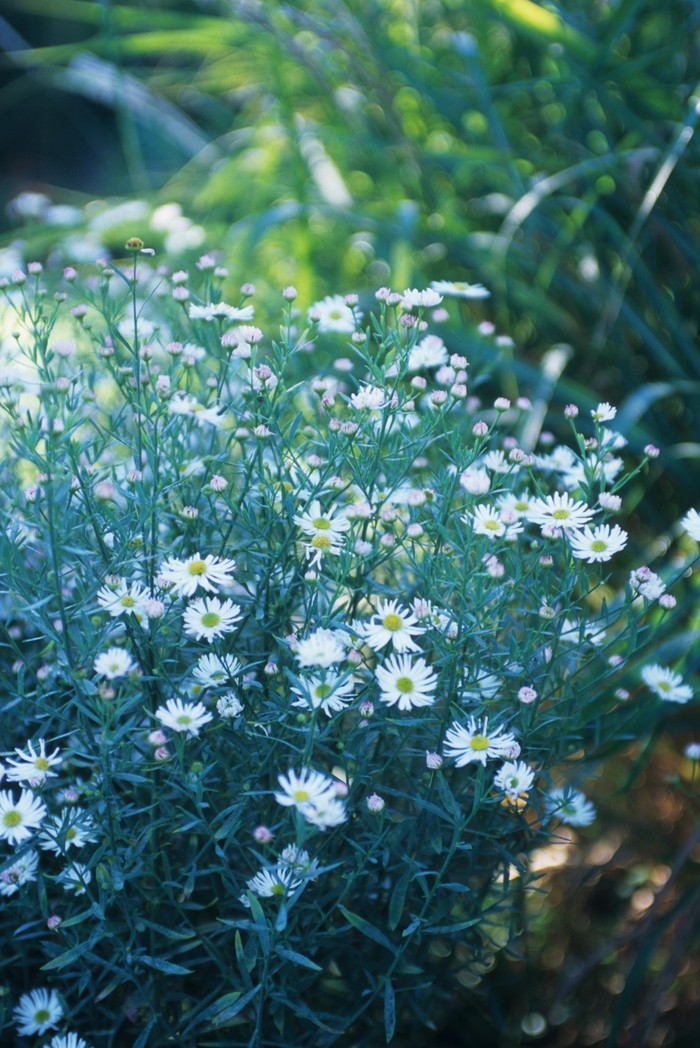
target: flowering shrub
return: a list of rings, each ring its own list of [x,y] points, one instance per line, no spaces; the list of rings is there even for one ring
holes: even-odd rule
[[[623,738],[664,699],[685,703],[693,692],[671,667],[648,666],[637,696],[616,688],[624,658],[674,603],[660,577],[643,567],[615,591],[600,574],[628,537],[612,519],[626,478],[611,405],[598,406],[585,437],[572,425],[572,444],[537,456],[517,443],[530,402],[483,404],[467,391],[488,386],[500,350],[487,331],[467,334],[449,349],[427,322],[445,318],[449,297],[484,297],[484,288],[442,283],[439,290],[380,291],[360,309],[357,296],[329,296],[300,318],[291,287],[276,340],[254,325],[253,287],[245,284],[237,306],[223,302],[224,271],[205,255],[195,276],[147,266],[137,237],[127,243],[134,264],[65,271],[52,298],[38,262],[4,282],[5,312],[17,349],[0,377],[5,421],[2,511],[4,788],[0,793],[2,929],[11,951],[5,1027],[29,1038],[50,1033],[52,1046],[329,1044],[344,1031],[391,1040],[398,1013],[429,1024],[435,987],[475,986],[519,928],[514,878],[527,879],[527,855],[561,821],[585,827],[596,813],[580,788],[600,739]],[[325,375],[313,370],[315,336],[345,353]]]

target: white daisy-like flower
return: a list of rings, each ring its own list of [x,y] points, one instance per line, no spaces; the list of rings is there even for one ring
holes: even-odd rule
[[[305,805],[300,809],[306,821],[322,830],[340,825],[347,821],[347,815],[344,803],[335,796],[325,795],[314,803]]]
[[[345,648],[338,638],[335,631],[323,628],[319,628],[307,637],[297,641],[296,656],[301,666],[305,667],[316,666],[322,668],[327,668],[344,660],[346,655]]]
[[[40,1035],[51,1029],[56,1028],[64,1013],[55,990],[40,989],[21,996],[19,1003],[15,1008],[13,1013],[19,1035],[24,1036]]]
[[[470,494],[476,496],[485,494],[490,490],[491,484],[491,479],[486,469],[471,466],[460,474],[460,485]]]
[[[38,854],[34,851],[28,851],[3,871],[0,875],[0,895],[10,896],[17,892],[22,885],[36,880],[36,873],[38,866]]]
[[[514,800],[531,789],[534,781],[534,771],[529,765],[521,761],[511,761],[503,764],[494,777],[494,785],[505,793],[509,799]]]
[[[375,674],[381,690],[380,700],[390,706],[397,704],[400,710],[408,711],[414,708],[429,706],[435,702],[434,692],[438,681],[436,674],[430,669],[423,658],[412,660],[411,656],[403,654],[401,655],[391,655],[382,665],[376,668]]]
[[[561,821],[571,826],[578,827],[586,826],[593,822],[596,816],[595,806],[588,800],[583,792],[574,790],[569,787],[552,789],[546,799],[546,807],[550,814],[555,815]]]
[[[695,509],[691,508],[683,518],[680,523],[688,535],[697,542],[700,542],[700,515]]]
[[[218,712],[221,717],[227,719],[232,719],[242,713],[244,708],[242,703],[234,693],[230,692],[218,699],[216,706]]]
[[[630,588],[636,593],[650,600],[655,600],[664,594],[666,587],[661,578],[647,567],[643,566],[638,569],[634,569],[630,574]]]
[[[232,321],[249,321],[253,319],[254,315],[254,308],[251,304],[243,307],[234,307],[223,303],[201,305],[203,306],[191,305],[189,308],[189,315],[190,319],[202,319],[208,321],[212,321],[217,318],[223,318]]]
[[[336,543],[341,541],[343,534],[349,530],[351,526],[350,521],[344,515],[334,516],[336,506],[331,506],[324,514],[319,500],[313,500],[304,512],[294,516],[294,522],[305,534],[312,538],[318,535],[331,537]]]
[[[442,339],[435,335],[427,335],[410,350],[407,367],[409,371],[416,371],[424,368],[427,369],[441,366],[447,363],[449,359],[448,352]]]
[[[33,831],[39,827],[46,816],[47,810],[44,804],[34,794],[31,790],[22,789],[19,799],[15,800],[10,791],[0,791],[0,839],[4,839],[11,845],[21,844],[32,836]]]
[[[482,701],[492,699],[497,696],[502,687],[502,680],[498,677],[485,671],[480,671],[476,678],[469,682],[468,686],[462,693],[462,700]]]
[[[576,462],[571,469],[562,472],[562,482],[570,491],[587,483],[586,466],[596,480],[603,479],[606,485],[612,484],[625,464],[619,457],[608,455],[602,460],[596,460],[595,456],[589,456],[585,468],[583,462]]]
[[[352,701],[354,690],[354,683],[352,678],[344,680],[332,670],[325,674],[324,678],[314,676],[300,682],[300,687],[293,687],[292,691],[300,697],[292,704],[296,707],[301,707],[311,709],[322,708],[325,714],[330,717],[333,713],[343,711]]]
[[[425,633],[425,628],[420,625],[414,613],[405,609],[397,600],[379,601],[376,612],[363,627],[363,637],[374,651],[378,651],[390,643],[396,652],[417,651],[421,650],[412,638]]]
[[[279,775],[277,780],[282,790],[275,793],[275,798],[278,803],[286,807],[294,806],[301,811],[307,806],[316,806],[320,804],[325,804],[330,799],[335,797],[333,780],[320,773],[303,767],[299,775],[291,768],[286,775]]]
[[[311,860],[309,853],[305,850],[299,849],[296,844],[290,844],[284,848],[278,860],[278,866],[289,866],[296,874],[304,874],[309,879],[317,879],[311,876],[319,866],[318,859]]]
[[[423,290],[407,288],[403,291],[401,304],[404,309],[432,308],[442,302],[442,295],[432,288]]]
[[[67,867],[58,875],[58,880],[63,884],[64,890],[71,891],[77,896],[85,894],[87,885],[92,881],[92,874],[86,865],[79,863],[75,863]]]
[[[326,296],[323,300],[314,303],[309,311],[309,317],[318,316],[318,332],[323,333],[335,332],[352,334],[355,330],[356,325],[362,318],[363,313],[352,310],[341,295]]]
[[[432,281],[431,288],[442,295],[450,297],[456,297],[468,299],[484,299],[490,297],[491,292],[480,284],[472,284],[456,281]]]
[[[47,755],[45,740],[41,739],[39,743],[39,752],[35,751],[31,742],[27,742],[27,754],[17,747],[16,752],[20,760],[8,759],[8,763],[11,767],[6,770],[8,780],[15,782],[27,782],[32,788],[42,785],[48,777],[56,777],[57,772],[51,771],[52,767],[58,766],[63,762],[57,747],[52,754]]]
[[[594,515],[594,511],[582,501],[576,501],[567,493],[562,494],[556,492],[543,499],[535,499],[527,516],[528,520],[543,527],[547,526],[571,530],[577,530],[583,528]]]
[[[95,673],[108,679],[116,679],[126,675],[137,669],[136,664],[125,649],[117,647],[110,647],[107,651],[99,654],[94,662]]]
[[[524,491],[519,494],[512,493],[512,492],[502,495],[498,500],[501,511],[514,513],[521,518],[526,518],[532,507],[532,500],[528,492]]]
[[[156,711],[155,715],[161,722],[165,726],[176,732],[186,733],[190,737],[199,735],[200,729],[214,718],[201,703],[184,703],[178,697],[167,700],[165,706],[160,706]]]
[[[238,659],[231,655],[216,656],[211,653],[200,657],[193,671],[193,676],[204,686],[214,687],[222,685],[228,681],[236,678],[241,672],[242,668]]]
[[[251,879],[247,881],[248,888],[255,894],[261,897],[283,897],[293,893],[303,882],[301,878],[295,877],[293,869],[289,866],[279,866],[273,870],[265,869],[260,871]]]
[[[669,668],[656,664],[643,667],[641,674],[643,680],[649,688],[663,700],[683,704],[693,698],[693,689],[688,685],[684,684],[681,676],[675,673]]]
[[[386,406],[388,402],[388,398],[386,393],[383,389],[369,385],[361,386],[357,392],[352,394],[350,398],[350,404],[357,410],[379,410]]]
[[[595,409],[591,409],[591,416],[595,422],[606,422],[614,419],[617,413],[617,409],[613,407],[607,402],[601,402]]]
[[[596,623],[588,622],[584,625],[583,634],[581,638],[581,626],[580,621],[566,618],[563,620],[559,638],[561,643],[574,645],[587,642],[597,647],[603,643],[606,634],[604,629],[601,629]]]
[[[250,325],[241,325],[222,336],[221,341],[222,345],[226,346],[247,344],[251,345],[259,343],[263,337],[263,333],[261,329],[256,326]]]
[[[481,460],[483,466],[492,471],[500,474],[515,473],[520,470],[520,466],[507,460],[502,450],[498,449],[493,449],[484,454]]]
[[[617,525],[611,526],[606,524],[596,526],[593,530],[588,526],[569,535],[572,555],[576,558],[584,560],[588,563],[605,562],[609,560],[617,553],[624,549],[627,543],[627,533]]]
[[[130,587],[125,578],[121,578],[116,588],[104,586],[97,593],[98,604],[113,617],[118,617],[124,614],[145,614],[144,608],[149,596],[148,592],[137,582],[133,582]]]
[[[55,1035],[50,1042],[49,1048],[89,1048],[84,1039],[74,1032],[70,1032],[64,1035]]]
[[[80,849],[89,843],[94,843],[98,840],[91,816],[84,809],[64,807],[59,815],[48,817],[37,839],[42,850],[53,851],[57,856],[66,853],[73,847]]]
[[[226,417],[224,410],[215,405],[208,407],[203,405],[194,397],[178,392],[168,401],[168,409],[170,413],[190,417],[199,425],[211,425],[219,429]]]
[[[463,767],[472,762],[478,762],[485,766],[487,760],[508,757],[509,751],[516,741],[513,734],[506,731],[501,727],[488,731],[488,716],[479,722],[472,717],[467,727],[455,721],[447,731],[445,750],[446,756],[455,758],[456,767]]]
[[[501,513],[496,507],[480,504],[469,514],[462,517],[463,521],[471,525],[475,534],[483,535],[492,540],[504,536],[506,532],[506,525],[502,518]]]
[[[210,643],[215,639],[221,637],[235,629],[235,625],[242,617],[240,607],[234,604],[230,599],[222,602],[216,597],[198,598],[185,609],[183,616],[185,627],[185,632],[199,640],[204,638]]]
[[[578,460],[573,451],[568,447],[564,445],[557,445],[550,454],[542,456],[535,456],[536,465],[541,469],[546,471],[565,472],[574,468]]]
[[[231,575],[235,567],[235,561],[210,554],[202,558],[198,552],[184,560],[170,558],[162,565],[160,574],[162,578],[173,586],[173,590],[179,595],[189,597],[193,596],[199,587],[211,593],[217,593],[221,587],[231,586],[234,580]]]

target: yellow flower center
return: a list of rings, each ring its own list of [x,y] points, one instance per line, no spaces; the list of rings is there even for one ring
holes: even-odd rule
[[[77,831],[73,826],[67,830],[66,835],[66,841],[70,841],[74,839],[77,835]]]
[[[514,508],[519,512],[524,512],[529,508],[529,504],[523,501],[519,501],[514,504]]]
[[[487,750],[489,746],[489,740],[487,736],[483,735],[474,735],[471,741],[471,749],[479,752]]]
[[[490,530],[495,531],[500,528],[500,522],[493,519],[489,519],[484,522],[484,527]]]
[[[315,518],[312,522],[314,528],[321,530],[329,530],[331,527],[331,523],[327,518]]]
[[[326,550],[332,547],[332,540],[329,535],[321,534],[315,534],[311,541],[311,544],[315,549]]]
[[[34,762],[35,767],[40,771],[45,771],[49,770],[50,766],[48,759],[45,757],[38,757]]]
[[[306,790],[302,789],[297,789],[293,794],[293,798],[295,802],[300,803],[305,802],[309,800],[309,794]]]
[[[214,681],[221,681],[226,679],[226,674],[221,670],[214,670],[211,674],[211,679]]]
[[[342,318],[342,314],[338,311],[331,311],[329,314],[329,318],[333,320],[339,320]]]
[[[203,614],[201,618],[201,624],[206,628],[213,628],[220,624],[221,618],[217,613],[209,611]]]
[[[206,574],[207,570],[207,566],[205,561],[200,559],[189,561],[187,568],[190,575],[197,576],[202,576]]]
[[[39,1024],[43,1024],[49,1021],[51,1016],[48,1010],[44,1009],[38,1009],[34,1014],[34,1019],[35,1023]]]
[[[666,692],[670,692],[671,688],[670,684],[666,681],[659,681],[657,684],[657,688],[662,691]]]
[[[552,511],[552,517],[557,520],[563,520],[568,519],[570,515],[570,511],[568,509],[560,508]]]
[[[134,598],[128,595],[124,595],[121,599],[120,602],[123,607],[128,608],[133,607],[136,602]]]
[[[403,619],[398,614],[390,613],[384,617],[382,624],[384,628],[392,632],[400,631],[403,627]]]
[[[411,678],[404,676],[397,678],[395,685],[398,691],[404,694],[410,694],[415,690],[415,686],[414,682]]]
[[[321,683],[315,688],[315,692],[316,697],[322,700],[326,699],[332,693],[332,689],[330,685],[326,683]]]
[[[608,548],[607,543],[602,540],[598,539],[591,543],[591,552],[604,552]]]
[[[187,714],[181,714],[176,720],[177,723],[183,725],[189,725],[192,721],[192,717]]]
[[[19,811],[15,810],[10,810],[4,814],[3,819],[4,825],[9,828],[13,828],[19,825],[22,821],[22,817]]]
[[[279,896],[283,896],[285,893],[285,889],[284,885],[280,883],[275,883],[271,890],[273,895]]]

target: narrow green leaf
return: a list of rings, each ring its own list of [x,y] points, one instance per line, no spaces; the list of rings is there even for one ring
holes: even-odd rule
[[[295,964],[313,971],[322,971],[321,967],[305,956],[297,952],[279,946],[275,949],[279,956]]]
[[[89,942],[84,942],[75,946],[56,957],[42,966],[40,970],[51,970],[60,969],[65,967],[85,954],[90,951],[91,945]]]
[[[192,970],[159,958],[152,957],[148,955],[141,955],[138,959],[138,961],[154,969],[162,972],[166,974],[181,975],[191,974]]]
[[[395,1007],[395,995],[391,980],[387,979],[385,984],[384,1003],[384,1018],[386,1042],[389,1043],[392,1039],[394,1034],[396,1022]]]
[[[348,921],[358,930],[378,944],[386,948],[395,954],[395,949],[388,939],[376,928],[362,917],[351,912],[341,905],[339,908]]]
[[[392,893],[389,905],[389,927],[392,931],[396,929],[401,919],[403,913],[407,891],[412,877],[412,870],[407,870],[396,884]]]

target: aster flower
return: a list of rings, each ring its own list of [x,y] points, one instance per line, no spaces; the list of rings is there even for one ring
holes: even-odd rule
[[[482,701],[493,699],[498,695],[503,683],[500,678],[483,670],[481,670],[474,679],[469,682],[468,686],[462,693],[462,700]]]
[[[324,795],[312,804],[305,805],[300,809],[306,821],[323,831],[342,824],[348,819],[344,803],[335,796]]]
[[[309,319],[317,318],[318,328],[319,333],[327,333],[331,332],[352,334],[355,330],[357,324],[362,318],[362,313],[354,312],[346,303],[341,295],[326,296],[323,300],[314,303],[309,311]]]
[[[388,400],[386,392],[382,389],[369,385],[361,386],[359,390],[351,395],[350,400],[351,406],[357,410],[379,410],[386,406]]]
[[[606,562],[627,545],[627,533],[617,525],[611,526],[607,524],[595,526],[593,530],[588,526],[579,531],[573,532],[570,536],[571,551],[573,556],[578,559],[586,560],[589,564],[597,562]]]
[[[20,797],[16,802],[10,791],[0,791],[0,839],[4,839],[11,845],[21,844],[32,836],[32,832],[39,827],[46,816],[47,810],[44,804],[34,794],[31,790],[22,789]]]
[[[343,711],[353,699],[354,685],[352,677],[344,680],[332,670],[327,672],[323,678],[316,676],[300,680],[300,687],[293,687],[292,692],[301,697],[292,704],[296,707],[315,709],[321,707],[326,715],[330,717],[333,713]]]
[[[346,655],[345,648],[338,638],[336,631],[320,628],[305,638],[297,641],[296,656],[302,667],[317,666],[323,668],[327,668],[344,660]]]
[[[205,407],[194,397],[178,392],[168,401],[168,409],[171,413],[193,418],[198,425],[209,424],[219,429],[225,418],[225,412],[216,406]]]
[[[518,494],[512,492],[505,494],[498,499],[499,506],[502,511],[508,511],[516,514],[520,517],[526,518],[532,507],[532,498],[526,490]]]
[[[343,534],[351,528],[350,521],[344,516],[334,517],[336,507],[332,506],[324,513],[321,509],[320,501],[314,499],[304,512],[294,516],[294,522],[305,534],[312,538],[319,535],[331,537],[338,544],[342,539]]]
[[[490,291],[480,284],[472,284],[456,281],[432,281],[430,287],[441,295],[469,299],[484,299],[490,297]]]
[[[94,823],[90,815],[84,809],[63,807],[60,815],[48,817],[38,837],[39,846],[44,850],[53,851],[57,856],[66,853],[73,847],[80,849],[89,843],[95,843],[98,839],[95,832]]]
[[[15,751],[20,759],[7,758],[10,766],[6,773],[9,781],[18,782],[26,781],[32,788],[42,785],[48,777],[56,777],[56,773],[50,769],[63,763],[57,747],[52,754],[47,756],[45,740],[41,739],[39,743],[39,753],[35,751],[31,742],[27,743],[28,754],[17,748]]]
[[[584,527],[594,515],[594,511],[587,506],[583,501],[576,501],[567,493],[561,494],[556,492],[545,499],[535,499],[527,516],[528,520],[543,527],[547,526],[571,530],[577,530]]]
[[[494,777],[494,785],[505,793],[509,799],[514,800],[531,789],[534,781],[534,770],[524,762],[511,761],[503,764]]]
[[[401,306],[405,309],[410,309],[431,308],[442,302],[442,295],[432,288],[424,290],[406,288],[402,295]]]
[[[249,321],[253,319],[254,315],[254,308],[251,304],[243,307],[233,307],[222,302],[223,303],[201,305],[203,306],[191,305],[189,308],[189,315],[190,319],[202,319],[206,321],[212,321],[217,318],[221,318],[232,321]]]
[[[198,552],[184,560],[169,558],[161,568],[161,578],[172,585],[177,595],[189,597],[194,595],[198,587],[215,594],[222,587],[230,586],[234,581],[231,574],[235,567],[235,561],[217,557],[210,554],[203,559]]]
[[[595,806],[586,797],[583,792],[566,787],[551,790],[546,799],[546,806],[549,813],[558,817],[560,821],[574,827],[586,826],[593,822],[596,816]]]
[[[661,578],[647,567],[644,566],[634,570],[630,573],[630,588],[636,593],[650,600],[656,600],[664,594],[666,587]]]
[[[216,656],[211,653],[200,657],[193,671],[193,676],[204,686],[214,687],[225,684],[229,680],[235,679],[242,672],[242,667],[238,659],[231,655]]]
[[[31,1036],[35,1034],[43,1034],[48,1030],[56,1027],[64,1014],[55,990],[40,989],[21,996],[19,1003],[14,1010],[14,1018],[20,1036]]]
[[[30,850],[17,859],[0,874],[0,895],[10,896],[17,892],[21,886],[36,880],[36,873],[38,866],[38,853]]]
[[[221,717],[226,719],[230,719],[234,718],[243,712],[244,706],[234,692],[229,692],[218,699],[216,706],[218,712]]]
[[[688,685],[684,684],[681,676],[675,673],[669,668],[656,664],[643,667],[641,674],[643,680],[649,688],[663,700],[683,704],[689,701],[693,696],[693,689]]]
[[[363,627],[363,637],[374,651],[379,651],[390,642],[396,652],[415,651],[421,650],[412,638],[425,633],[425,628],[419,625],[414,613],[403,608],[397,600],[378,601],[377,611]]]
[[[311,860],[309,853],[305,850],[299,849],[296,844],[290,844],[284,848],[278,860],[278,867],[288,866],[297,874],[304,874],[307,879],[315,879],[312,875],[319,866],[318,859]]]
[[[88,1048],[86,1042],[76,1032],[70,1032],[62,1036],[57,1035],[53,1037],[48,1048]]]
[[[94,662],[94,670],[98,676],[103,676],[109,679],[115,679],[127,675],[138,668],[129,653],[125,649],[111,646],[107,651],[99,654]]]
[[[680,523],[690,537],[700,543],[700,515],[695,509],[691,508],[683,518]]]
[[[295,771],[290,769],[287,774],[278,776],[278,780],[281,790],[275,793],[275,798],[280,805],[287,806],[294,806],[301,810],[307,805],[316,806],[335,796],[332,780],[318,772],[303,768],[298,776]]]
[[[160,706],[156,711],[155,715],[161,722],[165,726],[176,732],[186,733],[190,737],[199,735],[200,729],[214,718],[201,703],[184,703],[178,698],[170,698],[164,706]]]
[[[436,697],[431,694],[436,688],[438,679],[434,672],[430,669],[422,657],[413,661],[409,655],[391,655],[382,665],[377,667],[375,672],[381,691],[381,701],[391,706],[397,704],[400,710],[410,710],[414,708],[432,705]]]
[[[293,869],[289,866],[280,866],[273,870],[263,869],[247,882],[248,889],[261,897],[284,897],[293,893],[304,881],[295,876]]]
[[[595,422],[601,423],[614,419],[617,413],[617,409],[613,407],[607,402],[601,402],[595,409],[591,409],[591,416]]]
[[[73,892],[77,896],[86,894],[86,888],[92,879],[92,874],[86,865],[80,863],[76,863],[67,867],[59,874],[58,879],[63,885],[64,890]]]
[[[124,614],[145,614],[145,604],[149,596],[148,592],[138,582],[134,582],[129,586],[125,578],[121,578],[116,588],[104,586],[97,593],[98,604],[113,617],[118,617]]]
[[[234,604],[229,599],[222,603],[217,597],[210,598],[197,598],[185,609],[183,617],[185,628],[185,632],[199,640],[204,637],[210,643],[215,639],[223,636],[233,630],[236,624],[242,617],[239,606]]]
[[[502,520],[500,511],[494,507],[483,504],[479,504],[470,514],[461,517],[463,521],[471,525],[475,534],[483,535],[492,540],[504,536],[506,532],[506,525]]]
[[[581,637],[581,625],[579,621],[571,619],[565,618],[562,623],[561,631],[559,637],[561,643],[566,644],[576,645],[587,642],[597,647],[603,643],[606,633],[595,623],[587,622],[583,629],[583,634]]]
[[[407,367],[409,371],[439,367],[446,364],[449,359],[448,352],[442,339],[435,335],[427,335],[410,350]]]
[[[456,766],[462,767],[473,761],[478,762],[485,766],[488,759],[502,758],[509,755],[509,751],[516,741],[512,733],[505,732],[502,726],[488,731],[488,716],[479,722],[472,717],[467,727],[455,721],[447,731],[445,752],[447,757],[454,757]]]

